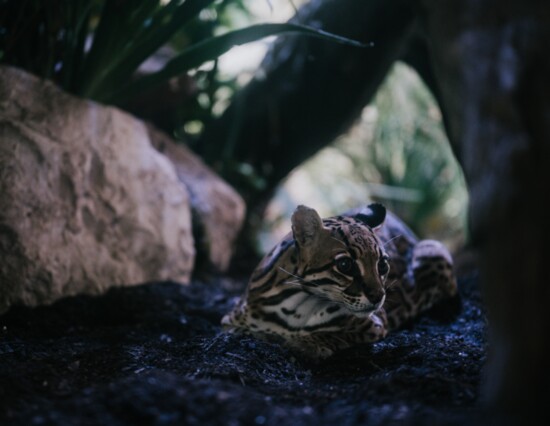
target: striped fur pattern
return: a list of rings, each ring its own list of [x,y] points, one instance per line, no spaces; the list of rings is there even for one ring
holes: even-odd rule
[[[439,300],[456,294],[456,283],[450,254],[441,243],[431,240],[418,241],[414,234],[396,217],[379,204],[373,204],[340,216],[321,219],[316,210],[300,205],[292,215],[292,231],[267,254],[253,273],[245,293],[233,310],[222,319],[223,328],[232,332],[246,332],[260,338],[277,341],[311,358],[325,358],[340,350],[359,344],[375,342]]]

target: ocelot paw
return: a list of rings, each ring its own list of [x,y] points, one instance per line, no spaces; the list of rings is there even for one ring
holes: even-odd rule
[[[457,288],[456,279],[453,270],[453,263],[452,258],[448,250],[441,242],[434,240],[421,240],[414,248],[411,264],[412,273],[414,277],[414,281],[420,290],[435,291],[439,299],[451,297],[457,295]]]

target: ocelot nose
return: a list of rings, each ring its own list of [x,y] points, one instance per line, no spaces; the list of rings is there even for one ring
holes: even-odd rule
[[[375,305],[380,303],[382,300],[385,294],[383,290],[379,289],[370,289],[366,291],[365,292],[365,293],[370,302]]]

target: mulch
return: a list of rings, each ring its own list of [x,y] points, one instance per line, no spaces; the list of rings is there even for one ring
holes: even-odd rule
[[[188,287],[172,282],[150,283],[132,287],[116,288],[99,297],[79,296],[64,299],[50,306],[36,308],[14,307],[0,318],[0,425],[137,425],[362,425],[456,425],[471,424],[480,418],[479,396],[486,356],[486,318],[475,272],[459,278],[460,296],[441,304],[377,344],[354,348],[317,364],[297,357],[284,348],[252,338],[224,334],[219,327],[220,319],[230,308],[246,284],[246,279],[219,276],[193,281]]]

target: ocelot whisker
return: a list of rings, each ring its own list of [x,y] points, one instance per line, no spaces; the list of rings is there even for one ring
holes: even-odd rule
[[[386,289],[390,289],[398,283],[398,280],[396,279],[394,280],[388,285],[387,285]]]
[[[332,236],[331,235],[331,240],[332,238],[335,242],[336,241],[343,246],[346,247],[346,244],[342,241]]]
[[[294,286],[301,286],[301,282],[297,281],[285,281],[284,284],[286,284]]]
[[[403,234],[399,234],[395,236],[390,239],[383,244],[383,246],[385,246],[394,240],[398,238],[402,237]]]
[[[281,267],[277,267],[283,272],[286,273],[291,276],[297,279],[298,280],[297,282],[299,283],[292,285],[298,285],[303,286],[307,285],[314,286],[314,284],[307,280],[306,280],[299,276],[292,273]]]
[[[297,279],[301,282],[304,281],[303,278],[291,272],[290,272],[282,267],[279,266],[278,269],[287,274]]]

